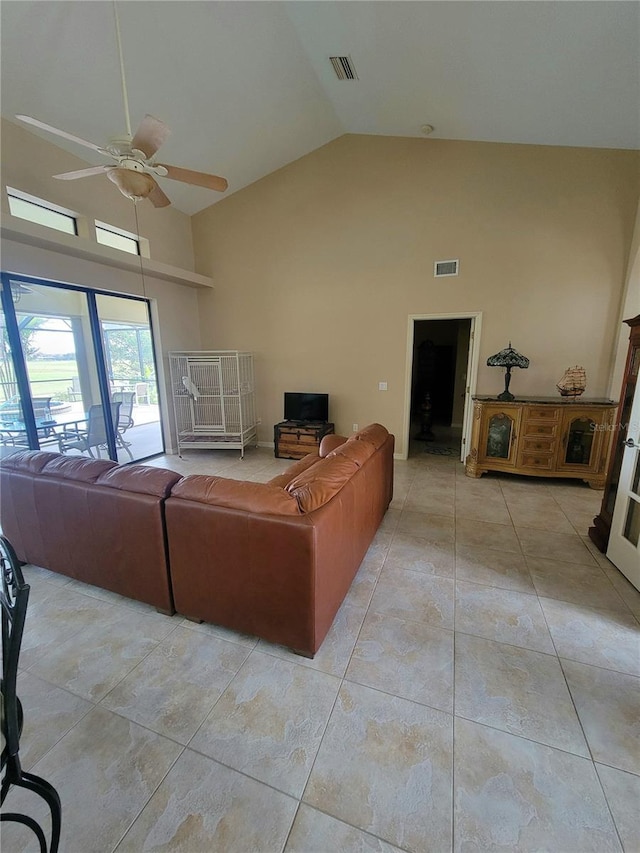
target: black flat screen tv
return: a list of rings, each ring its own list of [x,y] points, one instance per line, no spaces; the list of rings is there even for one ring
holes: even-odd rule
[[[329,395],[325,393],[306,393],[284,392],[284,419],[288,421],[307,422],[328,422],[328,399]]]

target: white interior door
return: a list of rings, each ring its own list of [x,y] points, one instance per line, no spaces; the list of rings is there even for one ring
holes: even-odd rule
[[[640,394],[637,390],[633,401],[627,433],[626,447],[624,452],[612,522],[607,556],[635,587],[640,590]]]

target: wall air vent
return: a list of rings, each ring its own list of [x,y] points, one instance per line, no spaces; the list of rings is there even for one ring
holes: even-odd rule
[[[434,267],[434,277],[457,276],[459,271],[459,260],[436,261]]]
[[[331,56],[329,58],[336,75],[339,80],[357,80],[359,79],[350,56]]]

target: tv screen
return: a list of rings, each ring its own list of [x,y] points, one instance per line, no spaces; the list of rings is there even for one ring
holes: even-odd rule
[[[318,393],[304,393],[284,392],[284,420],[306,422],[304,421],[323,422],[328,422],[328,394]]]

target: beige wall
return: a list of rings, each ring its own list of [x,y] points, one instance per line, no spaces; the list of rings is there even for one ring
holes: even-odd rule
[[[569,365],[581,364],[587,369],[589,397],[607,394],[613,364],[622,292],[638,200],[638,156],[636,152],[346,135],[192,217],[196,271],[214,277],[216,292],[200,294],[202,344],[206,348],[251,349],[255,354],[262,441],[272,440],[272,424],[282,418],[282,391],[329,391],[332,417],[339,431],[348,432],[354,423],[382,422],[397,434],[399,452],[403,451],[408,315],[483,311],[478,393],[494,394],[503,389],[503,372],[485,366],[486,358],[511,342],[532,361],[527,371],[514,371],[512,390],[518,394],[556,395],[555,384]],[[460,276],[434,280],[433,261],[460,258]],[[388,392],[378,391],[378,381],[388,381]]]
[[[638,208],[632,245],[629,255],[625,285],[620,302],[621,308],[619,316],[619,332],[614,351],[614,365],[609,393],[615,400],[619,399],[620,392],[628,353],[630,328],[623,321],[640,315],[640,203]]]

